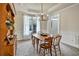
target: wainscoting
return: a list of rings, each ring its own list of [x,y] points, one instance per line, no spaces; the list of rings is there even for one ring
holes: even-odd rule
[[[62,38],[61,42],[62,42],[69,45],[74,47],[79,48],[79,32],[61,32],[62,36]]]

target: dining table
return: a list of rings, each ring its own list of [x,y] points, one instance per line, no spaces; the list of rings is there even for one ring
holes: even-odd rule
[[[33,33],[35,34],[32,34],[32,39],[33,39],[35,43],[34,46],[36,46],[37,52],[38,52],[39,41],[40,42],[46,40],[44,39],[50,36],[52,37],[52,35],[51,34],[43,35],[37,33]]]

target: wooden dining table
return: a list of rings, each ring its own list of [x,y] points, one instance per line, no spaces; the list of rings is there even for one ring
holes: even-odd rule
[[[32,37],[35,42],[34,47],[36,44],[37,53],[38,51],[39,41],[41,41],[46,40],[44,39],[48,37],[53,35],[49,34],[45,36],[41,35],[42,34],[34,33],[36,34],[32,34]]]

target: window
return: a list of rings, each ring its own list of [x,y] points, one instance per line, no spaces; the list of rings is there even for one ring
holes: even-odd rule
[[[29,29],[30,29],[29,25],[29,21],[30,17],[28,16],[24,16],[24,35],[29,35]]]
[[[31,33],[31,32],[35,33],[40,31],[40,24],[39,17],[32,16],[24,15],[24,36],[32,34]]]
[[[51,29],[52,34],[56,34],[59,33],[59,14],[52,16],[51,19],[51,25],[52,31]]]

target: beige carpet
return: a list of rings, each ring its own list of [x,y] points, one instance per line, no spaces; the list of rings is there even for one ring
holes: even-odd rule
[[[16,56],[41,56],[43,55],[39,55],[36,51],[37,50],[33,48],[31,40],[25,41],[27,40],[22,40],[24,41],[17,41],[17,47]],[[73,47],[63,44],[61,44],[61,50],[62,56],[79,56],[79,49],[77,49]],[[48,56],[50,56],[50,54],[45,55]],[[58,57],[60,55],[58,52]],[[54,52],[52,52],[53,54],[54,57]]]

